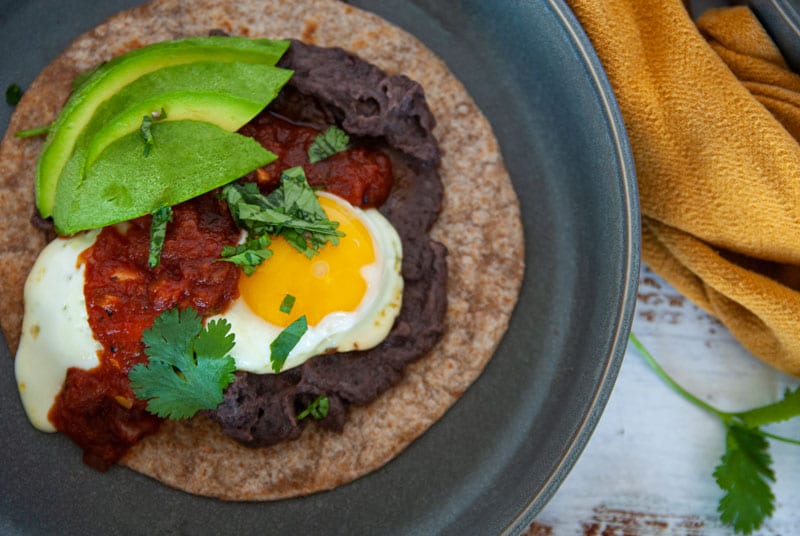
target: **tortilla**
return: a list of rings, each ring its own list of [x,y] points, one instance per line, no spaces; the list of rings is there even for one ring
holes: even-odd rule
[[[440,171],[446,189],[443,210],[430,236],[448,246],[447,332],[433,352],[407,368],[403,381],[366,407],[351,406],[348,421],[340,434],[310,424],[299,439],[260,449],[247,448],[222,434],[217,425],[201,415],[189,421],[165,421],[159,432],[136,445],[120,463],[187,492],[232,500],[267,500],[302,495],[333,488],[369,473],[391,460],[444,414],[483,370],[507,327],[523,276],[523,238],[518,202],[491,128],[469,95],[441,60],[412,36],[369,13],[332,0],[242,0],[235,2],[200,0],[188,5],[180,0],[157,0],[117,15],[82,36],[40,74],[19,103],[0,147],[0,206],[5,214],[0,221],[0,322],[12,352],[16,351],[23,312],[22,291],[29,269],[47,239],[31,222],[35,165],[43,140],[13,138],[14,131],[52,122],[68,96],[75,75],[127,50],[156,41],[207,33],[216,27],[234,35],[277,38],[293,37],[322,46],[339,46],[354,52],[390,73],[403,73],[421,84],[438,125],[434,131],[443,153]]]

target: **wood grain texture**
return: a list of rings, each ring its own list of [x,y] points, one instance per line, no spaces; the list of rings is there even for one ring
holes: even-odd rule
[[[711,475],[725,448],[725,430],[720,422],[676,395],[654,375],[634,349],[629,347],[609,403],[586,449],[565,482],[528,531],[527,535],[706,535],[729,534],[733,531],[720,523],[715,509],[722,494]],[[769,368],[748,353],[719,323],[685,299],[645,266],[641,273],[634,332],[670,375],[695,395],[725,411],[746,409],[779,400],[787,386],[795,387],[799,381]],[[797,535],[800,525],[800,486],[800,447],[772,441],[770,446],[777,481],[772,485],[776,498],[776,513],[757,533],[768,535]],[[800,423],[797,419],[768,427],[771,432],[800,439]]]

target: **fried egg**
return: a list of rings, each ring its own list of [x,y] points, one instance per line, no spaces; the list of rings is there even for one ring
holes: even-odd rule
[[[262,374],[271,373],[270,344],[290,324],[304,315],[309,328],[289,354],[282,370],[298,366],[313,356],[329,352],[368,349],[378,345],[389,333],[402,305],[403,280],[401,275],[402,249],[400,238],[390,223],[375,209],[362,210],[333,195],[321,192],[317,194],[323,209],[344,234],[337,245],[327,244],[311,259],[294,249],[282,237],[273,237],[270,248],[274,253],[249,276],[242,274],[239,280],[239,296],[224,313],[212,318],[224,318],[231,324],[236,343],[231,353],[239,370]],[[91,333],[83,290],[84,268],[79,259],[81,253],[93,244],[99,232],[94,231],[69,238],[58,238],[43,249],[25,284],[25,313],[20,343],[15,362],[16,379],[24,407],[31,423],[42,431],[56,431],[47,416],[63,384],[69,366],[89,370],[99,364],[98,353],[103,348]],[[288,295],[295,299],[291,309],[282,306]]]
[[[239,280],[239,297],[226,312],[216,318],[224,318],[231,324],[236,343],[231,353],[236,362],[237,369],[257,373],[272,373],[269,346],[283,329],[302,316],[306,317],[308,329],[287,357],[283,370],[300,365],[312,356],[334,351],[346,351],[373,348],[387,336],[401,307],[403,284],[401,273],[402,250],[399,236],[389,222],[375,209],[361,210],[334,195],[319,193],[320,205],[331,220],[339,222],[338,230],[344,233],[337,246],[325,245],[316,256],[309,258],[296,250],[280,237],[274,238],[270,247],[273,253],[251,276],[242,275]],[[288,315],[280,309],[286,295],[294,297],[294,303]]]

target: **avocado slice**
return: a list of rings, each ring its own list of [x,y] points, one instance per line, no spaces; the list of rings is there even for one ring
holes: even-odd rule
[[[86,172],[106,149],[119,139],[132,133],[137,133],[139,142],[138,152],[143,155],[144,143],[140,130],[144,116],[163,109],[167,117],[163,121],[195,120],[213,124],[229,132],[237,130],[263,108],[263,102],[255,102],[215,92],[194,92],[180,91],[161,94],[144,100],[120,113],[111,120],[88,141],[82,140],[76,147],[75,151],[65,166],[57,185],[55,199],[54,221],[58,230],[63,228],[64,211],[59,211],[58,207],[70,206],[78,188],[82,185],[87,176]],[[181,166],[185,164],[177,158],[180,153],[175,153],[172,166]],[[142,172],[131,169],[132,177],[136,177]],[[105,181],[105,177],[99,176],[92,180]],[[176,198],[175,202],[185,201]],[[208,120],[212,115],[214,120]]]
[[[85,229],[98,228],[144,215],[164,206],[170,206],[233,181],[252,170],[271,163],[277,157],[251,138],[227,131],[213,124],[198,121],[184,120],[152,124],[151,130],[155,143],[148,157],[143,156],[143,141],[139,132],[133,132],[116,140],[104,150],[87,170],[84,180],[55,206],[54,220],[58,234],[67,235]]]
[[[96,109],[92,118],[83,130],[77,144],[86,143],[92,136],[115,120],[114,116],[144,100],[166,93],[181,92],[216,92],[225,97],[235,97],[255,102],[262,102],[262,106],[276,97],[280,90],[292,75],[292,71],[267,65],[235,62],[213,62],[209,61],[177,65],[163,68],[144,75],[120,90]],[[255,116],[257,112],[230,129],[235,131]]]
[[[177,91],[164,93],[141,101],[117,115],[104,127],[92,136],[87,148],[84,169],[88,168],[104,150],[116,140],[130,133],[140,130],[144,117],[163,110],[165,114],[164,121],[193,120],[212,123],[227,131],[232,132],[237,130],[256,115],[263,107],[263,102],[253,101],[212,92]],[[59,184],[56,195],[63,187]]]
[[[213,36],[190,38],[158,43],[137,49],[118,57],[99,67],[77,90],[70,98],[51,128],[37,166],[36,181],[36,205],[43,218],[53,215],[57,184],[66,164],[72,155],[79,138],[99,107],[131,83],[149,73],[171,66],[202,62],[235,62],[274,65],[288,47],[288,41]]]
[[[77,141],[73,153],[62,172],[56,187],[55,205],[67,203],[74,191],[84,180],[84,172],[107,147],[123,136],[140,129],[144,116],[163,109],[166,113],[166,121],[193,119],[215,124],[229,131],[236,131],[261,111],[267,102],[272,101],[292,75],[292,71],[266,65],[234,63],[199,62],[169,67],[145,75],[128,85],[99,107]],[[55,218],[57,227],[62,227],[59,218]],[[182,165],[177,160],[173,165]]]

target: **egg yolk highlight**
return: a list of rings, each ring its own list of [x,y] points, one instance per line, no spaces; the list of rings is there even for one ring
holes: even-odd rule
[[[242,275],[239,280],[239,294],[255,314],[270,323],[284,328],[304,314],[310,327],[315,325],[328,314],[336,312],[352,312],[358,307],[367,291],[367,283],[361,273],[361,268],[375,262],[375,253],[371,234],[354,209],[344,202],[327,195],[317,195],[321,206],[330,220],[339,222],[338,230],[343,232],[345,236],[339,238],[339,245],[327,244],[320,249],[319,254],[309,258],[295,249],[282,237],[273,237],[270,248],[273,252],[272,256],[261,264],[251,276]],[[279,309],[287,294],[296,298],[289,315]]]

